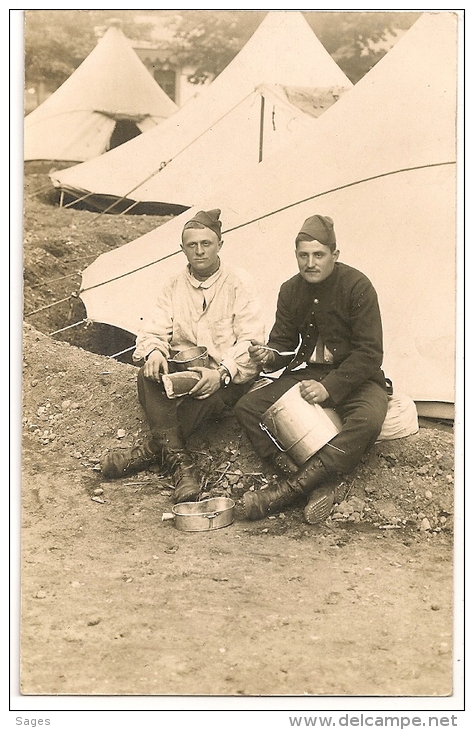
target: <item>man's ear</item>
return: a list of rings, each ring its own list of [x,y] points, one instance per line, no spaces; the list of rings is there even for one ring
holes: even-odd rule
[[[335,263],[338,260],[340,252],[337,248],[333,253],[334,261]]]
[[[219,251],[222,247],[224,243],[224,239],[220,239],[219,242],[219,249],[218,249]]]

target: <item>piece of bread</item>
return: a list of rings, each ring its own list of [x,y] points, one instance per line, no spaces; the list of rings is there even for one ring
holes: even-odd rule
[[[163,374],[162,377],[163,386],[166,393],[167,397],[171,399],[183,396],[189,393],[189,392],[200,379],[201,377],[197,372],[189,371],[176,372],[178,373]]]

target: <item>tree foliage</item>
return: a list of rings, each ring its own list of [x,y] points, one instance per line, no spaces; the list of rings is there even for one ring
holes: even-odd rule
[[[194,70],[189,80],[197,84],[215,76],[225,68],[255,31],[269,11],[255,10],[146,10],[25,10],[25,77],[31,82],[45,81],[58,87],[80,64],[93,49],[112,18],[120,18],[125,35],[131,39],[152,40],[152,25],[148,22],[137,22],[138,15],[142,21],[158,19],[168,27],[171,39],[167,41],[161,40],[160,44],[170,63],[191,66]],[[396,31],[408,29],[420,14],[413,12],[380,12],[314,11],[302,11],[314,32],[348,77],[355,83],[383,56],[388,47],[384,42],[394,40]]]
[[[338,64],[351,81],[355,83],[372,68],[395,42],[398,32],[407,30],[419,17],[421,13],[409,12],[348,12],[336,11],[330,12],[313,11],[304,13],[309,24],[328,52]]]
[[[255,31],[268,11],[225,11],[188,10],[178,12],[177,17],[168,21],[173,32],[173,38],[166,46],[170,61],[182,65],[191,65],[195,70],[188,80],[195,84],[204,83],[208,78],[218,75],[236,55]]]
[[[195,70],[189,81],[199,83],[221,72],[255,31],[268,11],[228,11],[188,10],[179,12],[178,21],[174,20],[174,37],[168,48],[171,59],[177,62],[194,66]],[[304,16],[321,42],[354,84],[384,55],[390,43],[390,39],[395,40],[397,31],[409,28],[418,17],[420,13],[408,12],[387,12],[303,11]]]
[[[136,11],[125,10],[25,10],[24,35],[25,78],[31,82],[44,81],[57,87],[65,81],[91,52],[97,44],[98,39],[107,28],[112,18],[121,20],[122,29],[126,37],[144,39],[150,36],[150,27],[145,24],[138,25],[135,21]]]

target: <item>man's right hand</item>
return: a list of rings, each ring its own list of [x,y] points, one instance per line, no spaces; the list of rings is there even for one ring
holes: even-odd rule
[[[146,378],[160,383],[161,375],[162,373],[168,374],[168,362],[164,355],[158,350],[154,350],[147,359],[144,366],[143,373]]]
[[[274,353],[266,348],[263,343],[259,343],[255,340],[251,340],[251,344],[248,349],[249,355],[251,360],[259,366],[269,368],[274,364],[275,360]]]

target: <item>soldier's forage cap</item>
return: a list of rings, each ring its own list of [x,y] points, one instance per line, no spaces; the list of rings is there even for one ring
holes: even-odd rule
[[[298,234],[305,234],[325,245],[334,245],[336,242],[333,220],[329,217],[320,215],[314,215],[305,220]]]
[[[221,234],[222,222],[218,219],[221,213],[221,209],[212,209],[208,211],[199,211],[185,224],[184,229],[186,229],[193,222],[199,222],[211,230],[217,235],[220,240]]]

